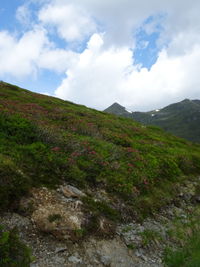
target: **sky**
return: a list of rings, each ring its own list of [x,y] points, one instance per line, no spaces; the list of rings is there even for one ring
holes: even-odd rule
[[[14,84],[32,91],[57,97],[100,110],[104,109],[116,102],[133,111],[147,111],[163,107],[169,104],[180,101],[186,98],[193,99],[200,99],[200,81],[199,77],[200,55],[200,0],[194,0],[111,0],[1,0],[0,5],[0,80]]]

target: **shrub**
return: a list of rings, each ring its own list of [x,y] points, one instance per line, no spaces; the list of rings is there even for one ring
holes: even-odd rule
[[[18,236],[16,228],[13,229],[9,231],[4,231],[3,227],[0,224],[0,266],[3,267],[29,267],[31,262],[33,258],[32,258],[30,249],[23,243],[19,240],[19,236]]]
[[[120,217],[119,212],[111,207],[104,201],[96,201],[90,197],[83,197],[83,201],[87,208],[91,211],[92,211],[95,216],[99,216],[102,215],[114,221],[116,221],[120,219]]]
[[[23,167],[25,171],[29,176],[31,178],[32,184],[32,185],[36,186],[41,185],[45,185],[50,187],[54,187],[58,182],[59,179],[61,175],[62,164],[63,164],[62,160],[59,156],[58,154],[51,150],[49,146],[40,142],[36,142],[29,145],[24,146],[19,148],[18,152],[19,154],[18,158],[18,163],[20,166],[22,162],[23,163]]]
[[[173,158],[168,157],[164,156],[166,157],[162,159],[160,163],[160,177],[162,178],[166,178],[173,181],[174,180],[181,175],[181,171],[176,162]]]
[[[0,113],[0,133],[10,140],[19,144],[25,144],[34,142],[36,139],[36,130],[34,125],[28,120],[24,118],[17,114],[11,115],[9,115],[5,113]]]
[[[27,192],[31,185],[30,180],[9,158],[3,157],[0,153],[0,185],[1,183],[0,190],[0,210],[5,210],[8,206],[12,205],[16,205],[17,201],[23,195]]]

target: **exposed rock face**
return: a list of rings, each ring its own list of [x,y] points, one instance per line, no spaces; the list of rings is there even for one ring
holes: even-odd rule
[[[67,198],[62,195],[60,191],[48,190],[47,188],[33,189],[31,198],[25,199],[21,202],[22,208],[29,207],[31,202],[32,213],[25,217],[15,213],[6,213],[0,217],[2,224],[9,228],[17,226],[20,233],[20,237],[32,249],[35,260],[30,267],[53,267],[57,266],[62,267],[102,267],[106,266],[113,267],[163,267],[162,257],[165,247],[173,247],[175,243],[169,232],[177,227],[177,219],[184,224],[190,222],[190,218],[198,205],[195,198],[199,196],[199,178],[197,181],[189,182],[180,188],[180,192],[177,196],[178,201],[166,207],[152,218],[148,218],[139,223],[133,220],[129,223],[125,224],[120,223],[113,234],[112,238],[108,239],[105,234],[102,239],[93,235],[78,242],[74,242],[74,234],[77,229],[81,228],[85,216],[82,207],[81,201],[73,198]],[[105,228],[108,222],[100,217],[100,225]],[[40,231],[52,233],[56,238],[51,235],[41,235]]]
[[[83,217],[81,212],[74,211],[70,209],[68,205],[58,204],[54,204],[52,205],[48,205],[40,206],[32,215],[32,219],[36,225],[41,231],[48,232],[52,233],[56,238],[63,239],[70,239],[70,238],[74,239],[75,237],[75,231],[81,229],[82,220],[82,216]]]
[[[44,187],[39,189],[34,188],[31,192],[32,197],[28,199],[23,199],[21,202],[21,209],[24,210],[27,208],[30,209],[30,205],[32,210],[31,218],[33,222],[40,231],[47,232],[53,234],[56,238],[60,239],[69,240],[69,239],[73,240],[77,239],[76,231],[81,230],[84,218],[81,210],[82,202],[78,200],[70,198],[70,196],[81,196],[86,195],[76,188],[71,186],[62,186],[59,191],[66,189],[67,194],[65,194],[65,197],[54,190],[50,190]]]
[[[120,239],[121,238],[115,238],[117,239],[109,240],[104,240],[98,241],[94,240],[90,240],[90,242],[86,242],[84,247],[86,254],[87,258],[96,259],[97,266],[101,266],[120,267],[126,267],[137,266],[133,263],[136,261],[132,258],[134,258],[129,252],[126,246]]]

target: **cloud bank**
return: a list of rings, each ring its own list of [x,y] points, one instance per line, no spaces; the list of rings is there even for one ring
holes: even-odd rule
[[[200,19],[198,10],[200,10],[200,2],[196,0],[192,1],[168,0],[133,1],[127,0],[94,1],[90,0],[47,0],[40,1],[40,4],[32,28],[19,35],[5,31],[0,31],[0,60],[5,63],[0,66],[0,75],[12,75],[18,77],[33,75],[37,76],[38,72],[43,69],[65,74],[64,79],[60,82],[60,86],[55,89],[55,96],[102,110],[116,101],[133,110],[149,110],[161,107],[184,98],[200,98],[200,81],[198,75],[198,69],[200,62]],[[148,69],[141,64],[136,63],[135,53],[139,44],[137,37],[143,31],[150,40],[141,40],[140,47],[143,43],[143,50],[150,44],[151,33],[159,32],[156,42],[157,57],[154,64]],[[23,24],[27,23],[24,17],[32,11],[26,6],[18,7],[17,18]],[[65,45],[60,45],[61,40]]]
[[[157,62],[149,70],[133,64],[132,52],[128,47],[118,48],[103,49],[103,36],[94,34],[89,41],[86,49],[80,54],[78,62],[70,67],[66,73],[66,77],[60,86],[56,91],[56,96],[78,103],[84,103],[88,104],[92,103],[92,106],[98,109],[102,109],[116,101],[128,107],[138,110],[150,110],[153,106],[160,107],[168,103],[181,100],[184,97],[199,98],[199,93],[200,83],[198,77],[198,67],[200,60],[200,46],[196,45],[185,54],[169,56],[168,49],[163,49],[159,54]]]

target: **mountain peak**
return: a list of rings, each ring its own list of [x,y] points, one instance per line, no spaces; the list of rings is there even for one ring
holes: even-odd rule
[[[127,116],[129,113],[126,109],[126,108],[120,105],[120,104],[116,102],[114,103],[106,109],[103,111],[105,112],[117,115]]]
[[[124,107],[118,103],[116,102],[115,102],[109,107],[118,107],[124,109],[126,108]]]

